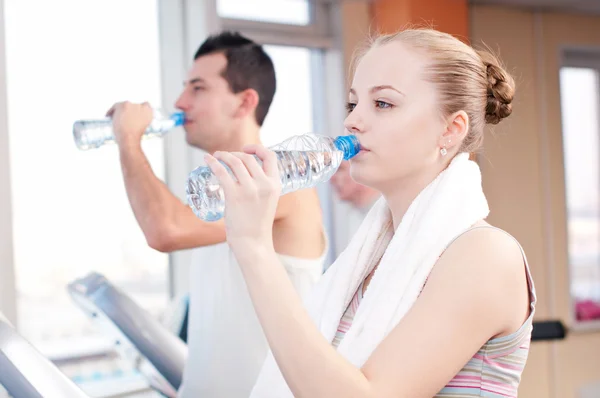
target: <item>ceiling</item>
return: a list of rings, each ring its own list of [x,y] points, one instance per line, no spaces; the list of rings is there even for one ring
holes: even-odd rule
[[[557,10],[578,12],[600,14],[600,0],[470,0],[471,3],[480,4],[491,4],[506,5],[539,9],[550,10]]]

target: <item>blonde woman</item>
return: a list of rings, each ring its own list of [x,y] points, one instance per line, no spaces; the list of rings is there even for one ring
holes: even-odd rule
[[[513,80],[489,52],[479,52],[449,35],[428,29],[415,29],[377,38],[358,61],[348,99],[347,131],[357,136],[363,149],[351,162],[352,178],[382,193],[349,245],[324,276],[303,306],[273,250],[271,230],[280,188],[274,154],[259,145],[246,148],[244,153],[218,153],[206,160],[222,182],[227,200],[227,239],[238,261],[271,350],[251,397],[345,397],[515,397],[528,354],[536,297],[523,249],[511,235],[486,223],[489,208],[481,186],[480,168],[467,155],[481,146],[486,122],[496,124],[509,115],[515,89]],[[214,158],[224,161],[234,172],[236,182]],[[262,169],[250,154],[255,154],[264,161]]]

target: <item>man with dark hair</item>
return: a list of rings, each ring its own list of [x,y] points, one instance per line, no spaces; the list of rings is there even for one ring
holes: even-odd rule
[[[267,353],[268,345],[256,315],[240,270],[225,240],[224,222],[203,222],[155,176],[140,146],[142,134],[151,121],[152,111],[147,104],[118,103],[108,113],[112,117],[127,194],[137,220],[150,246],[162,252],[196,248],[190,274],[190,306],[188,336],[189,356],[179,397],[248,397]],[[184,112],[186,117],[185,129],[187,143],[211,153],[218,151],[240,151],[245,145],[260,143],[260,127],[264,121],[275,93],[276,83],[273,63],[261,46],[237,33],[224,32],[208,38],[199,48],[176,106]],[[327,247],[318,197],[315,190],[307,189],[281,197],[273,227],[274,247],[300,295],[305,295],[321,275]]]
[[[212,36],[203,43],[197,51],[194,57],[196,60],[202,56],[218,52],[223,52],[227,62],[223,74],[224,79],[228,82],[232,92],[237,93],[250,88],[256,90],[259,95],[259,100],[255,112],[256,120],[259,126],[263,124],[274,96],[276,88],[275,72],[271,59],[260,46],[237,33],[226,33],[216,36]]]

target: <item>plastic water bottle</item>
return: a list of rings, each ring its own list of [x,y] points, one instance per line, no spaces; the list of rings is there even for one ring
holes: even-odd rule
[[[73,136],[76,146],[81,150],[85,150],[97,148],[109,143],[114,143],[115,140],[111,118],[102,118],[104,119],[84,120],[79,120],[73,123]],[[162,136],[173,128],[184,124],[185,116],[183,112],[174,113],[169,116],[159,110],[154,110],[154,117],[144,134],[144,138],[149,138]]]
[[[282,188],[281,195],[299,190],[312,187],[319,183],[329,180],[339,167],[342,161],[354,157],[360,150],[358,139],[354,135],[340,136],[335,138],[310,134],[295,136],[271,148],[276,153]],[[188,204],[199,218],[206,221],[216,221],[223,217],[225,207],[224,194],[217,178],[208,166],[200,166],[191,172],[188,179],[186,188]]]

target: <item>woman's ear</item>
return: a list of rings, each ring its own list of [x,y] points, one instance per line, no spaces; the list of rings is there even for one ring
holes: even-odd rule
[[[445,132],[440,138],[439,144],[440,148],[444,148],[449,151],[457,146],[459,146],[468,133],[469,129],[469,118],[465,111],[461,110],[449,116],[447,120],[447,127]]]

